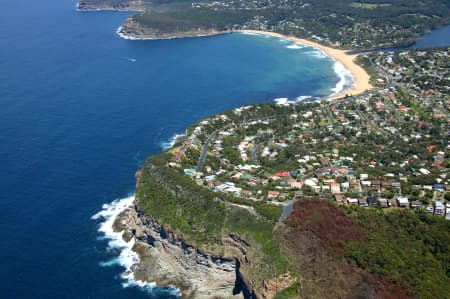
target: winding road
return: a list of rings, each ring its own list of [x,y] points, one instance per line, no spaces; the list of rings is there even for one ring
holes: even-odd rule
[[[202,169],[204,164],[211,140],[216,136],[219,131],[220,130],[215,130],[214,132],[210,134],[210,135],[207,139],[204,145],[199,159],[197,164],[196,171],[196,172],[200,172]]]

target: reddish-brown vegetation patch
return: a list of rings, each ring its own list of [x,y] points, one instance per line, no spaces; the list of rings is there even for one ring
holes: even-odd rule
[[[282,241],[284,253],[291,258],[291,265],[295,271],[300,274],[301,298],[391,298],[395,299],[412,298],[404,290],[393,282],[381,279],[365,271],[354,265],[349,264],[344,257],[344,248],[346,242],[354,241],[363,242],[365,230],[342,212],[339,208],[327,201],[316,199],[300,200],[295,205],[292,213],[282,226],[278,227],[277,233]]]
[[[345,242],[354,241],[363,241],[364,237],[364,229],[360,226],[356,224],[341,210],[330,202],[324,200],[310,199],[299,201],[295,204],[291,214],[285,223],[293,230],[298,231],[309,231],[319,238],[320,242],[323,247],[342,255]]]

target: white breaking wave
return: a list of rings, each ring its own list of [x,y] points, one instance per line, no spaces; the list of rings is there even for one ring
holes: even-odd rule
[[[133,58],[129,57],[126,59],[132,62],[136,62],[137,60]]]
[[[333,68],[334,72],[338,75],[339,79],[335,87],[331,89],[332,93],[330,96],[336,95],[348,88],[354,83],[354,79],[350,71],[345,68],[342,63],[338,62],[333,59],[334,63]],[[320,59],[327,58],[331,59],[322,49],[312,48],[315,50],[311,51],[305,52],[305,54],[312,56],[316,58],[322,58]]]
[[[101,211],[91,217],[92,220],[97,220],[101,221],[98,230],[108,241],[107,251],[120,250],[119,256],[108,261],[104,261],[100,262],[100,266],[107,267],[118,265],[124,268],[126,270],[120,275],[123,280],[122,286],[125,287],[137,286],[148,292],[152,292],[157,285],[154,283],[149,283],[139,280],[135,280],[133,272],[139,263],[139,255],[131,249],[135,243],[134,237],[128,243],[122,238],[123,232],[114,232],[113,227],[114,222],[118,215],[126,209],[132,206],[135,198],[133,195],[122,199],[115,200],[109,204],[104,204]],[[173,294],[179,294],[178,289],[173,289]]]
[[[353,77],[351,73],[339,62],[335,62],[333,68],[335,73],[339,76],[339,80],[334,88],[331,89],[334,95],[341,93],[344,89],[348,88],[353,82]]]
[[[296,103],[301,102],[308,99],[314,99],[318,100],[320,98],[309,96],[301,96],[297,97],[295,101]]]
[[[299,44],[292,44],[290,45],[289,45],[285,48],[292,49],[301,49],[305,47]]]
[[[303,54],[309,55],[313,57],[323,59],[328,57],[322,50],[314,48],[314,50],[312,51],[308,51]]]
[[[255,35],[259,36],[263,35],[260,33],[250,32],[242,31],[241,33],[240,31],[240,34],[249,35]]]
[[[314,99],[318,100],[320,98],[309,96],[299,96],[294,100],[290,100],[287,98],[278,98],[274,99],[274,102],[278,105],[283,106],[287,106],[291,104],[295,104],[303,101],[309,99]]]
[[[289,102],[288,98],[278,98],[274,99],[274,100],[277,105],[283,105],[285,106],[290,104],[290,100]]]
[[[149,38],[141,37],[143,38],[138,38],[131,36],[126,35],[121,32],[122,28],[123,27],[119,27],[116,32],[117,35],[122,38],[128,40],[154,40],[154,38]]]
[[[161,146],[163,150],[166,150],[172,148],[175,144],[176,140],[180,137],[184,136],[184,134],[175,134],[169,141],[161,143]]]

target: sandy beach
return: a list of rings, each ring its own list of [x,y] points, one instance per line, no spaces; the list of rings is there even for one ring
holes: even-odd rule
[[[347,95],[357,95],[373,88],[373,87],[370,83],[370,77],[363,68],[358,65],[354,61],[358,55],[348,53],[349,51],[332,48],[304,39],[267,31],[251,30],[235,30],[223,32],[210,31],[200,32],[188,32],[182,35],[178,34],[163,36],[152,36],[145,35],[135,36],[122,32],[124,27],[118,27],[117,34],[124,39],[139,40],[149,40],[166,39],[207,36],[225,34],[237,32],[272,36],[313,47],[321,50],[324,54],[343,65],[351,74],[353,78],[353,85],[350,87],[342,91],[327,97],[327,99],[338,99],[346,96]],[[128,19],[128,26],[132,25],[131,28],[136,25]]]
[[[348,51],[336,49],[303,39],[291,36],[287,36],[280,34],[272,32],[252,30],[243,30],[242,33],[262,34],[280,38],[310,46],[317,48],[323,51],[326,55],[339,62],[348,70],[349,70],[353,77],[353,85],[349,88],[337,94],[331,95],[328,99],[336,99],[344,97],[346,95],[355,95],[360,94],[374,87],[370,83],[370,77],[363,68],[356,64],[354,60],[356,59],[357,55],[352,55],[347,53]]]

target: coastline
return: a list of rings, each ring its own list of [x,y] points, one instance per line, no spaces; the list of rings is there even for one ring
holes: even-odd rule
[[[228,250],[222,255],[218,255],[187,243],[176,234],[139,210],[135,196],[131,196],[115,200],[109,204],[104,204],[101,210],[90,218],[95,221],[99,221],[99,231],[108,242],[108,250],[120,250],[119,256],[110,260],[100,262],[100,266],[107,267],[118,265],[125,269],[120,275],[123,287],[137,287],[151,294],[158,288],[163,294],[171,296],[204,299],[209,299],[213,293],[219,298],[236,299],[243,299],[251,291],[244,281],[239,270],[238,254],[245,254],[246,244],[230,237],[222,239],[228,246]]]
[[[356,64],[355,60],[359,54],[353,54],[348,50],[342,50],[329,47],[319,44],[319,43],[300,38],[267,31],[251,30],[212,31],[196,32],[190,32],[158,37],[152,36],[139,36],[139,37],[127,34],[123,32],[123,25],[117,29],[116,34],[120,36],[121,38],[129,40],[153,40],[168,39],[189,38],[213,36],[218,35],[234,33],[252,34],[259,35],[266,35],[286,40],[315,48],[321,51],[322,53],[338,63],[338,67],[342,67],[352,75],[352,82],[351,86],[335,93],[333,93],[324,98],[326,100],[336,100],[347,96],[352,96],[360,94],[372,89],[373,87],[370,83],[370,77],[362,67]]]
[[[153,40],[164,40],[179,39],[190,38],[207,37],[226,34],[232,33],[234,31],[216,31],[190,32],[183,35],[177,34],[179,35],[173,35],[169,34],[165,36],[146,36],[138,37],[126,34],[122,32],[123,26],[121,26],[116,30],[116,34],[121,38],[127,40],[138,40],[142,41]]]
[[[106,4],[102,5],[92,5],[83,3],[83,1],[78,1],[75,6],[76,6],[76,11],[81,12],[89,12],[110,11],[135,12],[143,12],[144,10],[142,1],[139,0],[137,1],[130,2],[130,5],[127,7],[116,7],[109,5]]]
[[[342,64],[344,68],[350,72],[353,78],[353,82],[352,86],[337,93],[329,96],[325,99],[332,100],[339,99],[348,95],[355,95],[363,93],[368,90],[372,89],[373,87],[370,83],[370,77],[363,68],[355,63],[355,59],[359,55],[355,54],[349,54],[350,51],[336,49],[321,45],[321,44],[304,39],[272,32],[253,30],[239,30],[238,32],[254,34],[266,35],[283,39],[313,47],[322,51],[325,55]]]
[[[215,284],[210,281],[204,286],[198,282],[204,280],[203,276],[199,276],[194,282],[175,277],[168,280],[162,277],[168,273],[184,273],[187,278],[187,273],[195,273],[192,268],[186,269],[180,266],[171,269],[168,265],[178,265],[170,257],[177,252],[175,260],[186,259],[185,265],[192,260],[193,256],[183,256],[178,250],[185,247],[186,243],[168,242],[165,238],[157,240],[165,246],[157,248],[172,248],[167,252],[154,252],[155,248],[145,243],[144,238],[132,238],[128,240],[122,239],[126,235],[130,235],[130,231],[136,231],[136,226],[130,227],[124,226],[117,230],[117,222],[133,219],[132,223],[139,221],[149,224],[139,213],[130,218],[123,218],[122,214],[137,202],[133,197],[133,202],[115,209],[113,215],[106,217],[100,212],[94,216],[94,220],[102,217],[106,219],[100,231],[104,233],[107,238],[116,242],[122,249],[122,253],[119,259],[119,264],[126,269],[122,276],[125,281],[124,286],[136,286],[146,289],[151,289],[158,285],[169,285],[173,286],[172,292],[188,294],[199,292],[203,294],[211,291],[210,287]],[[234,33],[266,35],[313,47],[332,59],[351,74],[353,82],[351,86],[325,97],[324,100],[335,100],[350,95],[360,94],[373,88],[369,82],[370,76],[358,65],[354,61],[358,55],[350,54],[346,51],[327,47],[320,44],[296,37],[284,35],[272,32],[251,30],[218,31],[192,32],[162,37],[144,36],[135,36],[122,32],[123,27],[119,27],[116,32],[121,38],[131,40],[152,40],[210,36]],[[221,290],[230,289],[236,278],[228,274],[236,272],[231,258],[227,263],[221,264],[203,271],[212,274],[218,278],[213,281],[227,281],[224,285],[219,285]],[[147,264],[164,269],[161,273],[151,275],[147,273]],[[151,235],[153,239],[158,238],[158,232],[161,228],[154,230],[147,230],[145,236]],[[171,142],[163,147],[172,145],[179,135],[175,135]],[[201,262],[203,253],[195,257]]]

